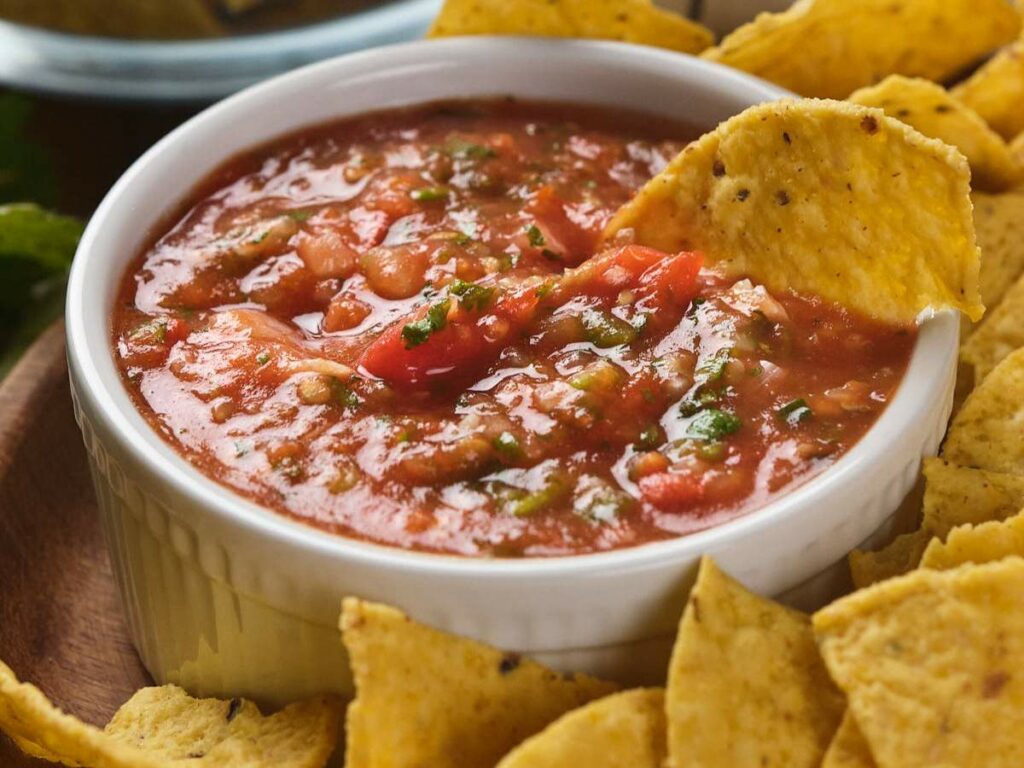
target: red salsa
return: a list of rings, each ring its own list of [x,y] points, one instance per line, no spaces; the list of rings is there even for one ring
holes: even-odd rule
[[[770,293],[750,280],[726,280],[697,253],[665,254],[621,240],[602,245],[599,235],[613,212],[685,145],[693,130],[642,116],[592,108],[491,100],[437,104],[373,114],[304,131],[234,159],[210,177],[171,226],[127,272],[113,319],[115,353],[127,387],[152,425],[202,472],[265,506],[330,532],[410,549],[480,556],[545,556],[610,550],[690,533],[742,515],[826,469],[869,429],[897,388],[915,341],[913,330],[880,325],[809,296]]]

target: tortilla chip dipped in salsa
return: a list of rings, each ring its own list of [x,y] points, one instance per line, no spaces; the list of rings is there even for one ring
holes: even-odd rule
[[[669,251],[685,248],[702,250],[707,261],[734,277],[748,277],[774,291],[807,291],[889,323],[910,325],[923,310],[959,309],[976,321],[984,311],[978,291],[979,260],[969,195],[970,174],[964,158],[952,147],[925,137],[880,111],[840,102],[807,100],[778,102],[750,108],[692,144],[618,212],[605,233],[610,238],[625,229],[638,244]]]
[[[564,676],[523,657],[417,624],[396,609],[351,598],[345,600],[340,624],[356,685],[356,698],[347,711],[345,768],[492,768],[506,753],[568,712],[615,691],[615,686],[586,676]]]
[[[892,73],[942,82],[1002,45],[1012,41],[1020,30],[1021,19],[1007,0],[800,0],[780,14],[765,13],[725,37],[718,46],[703,53],[707,59],[754,74],[804,96],[842,99]]]
[[[488,557],[572,555],[634,546],[706,529],[749,512],[826,470],[870,429],[896,391],[916,341],[914,318],[925,307],[960,306],[977,316],[977,256],[971,228],[966,166],[959,155],[879,113],[847,105],[814,102],[754,108],[680,154],[693,129],[620,110],[475,99],[394,110],[325,125],[253,150],[221,167],[172,229],[152,243],[126,273],[114,318],[116,353],[127,389],[156,429],[203,472],[260,504],[332,533],[415,550]],[[637,235],[601,241],[612,217]],[[671,168],[617,215],[616,211],[667,165]],[[673,193],[677,170],[694,185]],[[709,204],[710,215],[688,217],[691,207]],[[660,245],[643,242],[655,232],[667,235]]]
[[[92,768],[164,768],[181,765],[208,768],[230,765],[234,768],[323,768],[336,746],[342,711],[341,700],[331,696],[321,696],[295,703],[265,717],[252,702],[242,700],[194,699],[174,685],[141,689],[119,709],[103,731],[60,711],[34,686],[18,681],[13,672],[0,661],[0,729],[9,734],[26,753],[49,761]]]
[[[847,695],[849,708],[879,767],[896,768],[983,766],[987,768],[1010,768],[1024,764],[1024,674],[1024,635],[1020,603],[1024,588],[1024,559],[1014,557],[994,563],[945,571],[919,570],[841,599],[814,615],[814,627],[829,673]]]
[[[429,38],[462,35],[512,35],[608,39],[653,46],[689,53],[698,53],[714,43],[712,32],[701,25],[675,13],[659,8],[650,0],[446,0],[428,33]]]
[[[786,766],[790,768],[817,768],[839,724],[843,709],[843,698],[830,681],[818,653],[808,616],[753,594],[719,570],[712,560],[705,556],[682,619],[669,668],[666,707],[668,722],[669,768],[718,768],[722,766]]]
[[[591,768],[662,768],[666,750],[664,692],[660,689],[637,689],[614,694],[567,713],[539,734],[525,741],[502,760],[496,768],[565,768],[570,765]]]

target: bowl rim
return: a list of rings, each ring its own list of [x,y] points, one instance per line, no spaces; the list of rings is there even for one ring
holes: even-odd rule
[[[113,366],[108,306],[102,313],[91,312],[84,287],[94,259],[89,256],[109,215],[125,201],[153,158],[173,150],[177,144],[213,119],[271,95],[279,88],[293,87],[320,73],[343,69],[352,62],[386,64],[398,55],[454,56],[495,50],[495,46],[515,52],[523,38],[476,37],[412,42],[350,54],[310,65],[251,87],[207,109],[185,122],[144,153],[116,182],[94,214],[82,238],[70,274],[66,311],[69,364],[81,399],[89,401],[88,415],[101,423],[135,459],[204,514],[297,553],[355,562],[410,574],[469,577],[483,581],[507,579],[549,580],[553,577],[654,569],[720,548],[730,540],[746,538],[786,523],[797,509],[828,502],[829,490],[870,469],[889,446],[918,420],[922,407],[940,407],[934,398],[925,403],[919,390],[930,384],[938,398],[942,376],[955,362],[960,319],[952,312],[925,313],[907,370],[893,399],[866,434],[834,464],[796,488],[739,517],[694,533],[614,550],[593,553],[505,559],[416,551],[326,532],[253,502],[197,470],[154,430],[131,402],[114,365],[115,380],[107,380],[97,366],[96,355],[105,355]],[[620,43],[530,39],[531,48],[550,46],[568,47],[619,61],[643,62],[713,78],[721,88],[741,87],[764,96],[765,100],[792,95],[758,79],[714,63],[663,50]],[[103,323],[105,349],[92,349],[86,330],[90,323]],[[111,387],[119,387],[130,407],[130,414],[115,401]],[[159,223],[157,215],[147,225]]]

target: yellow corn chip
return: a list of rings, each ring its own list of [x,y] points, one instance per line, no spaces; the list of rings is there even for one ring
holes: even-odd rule
[[[821,768],[876,768],[876,764],[871,754],[869,746],[858,728],[852,715],[847,711],[821,765]]]
[[[937,537],[943,538],[955,527],[966,524],[975,524],[1004,519],[1013,515],[1024,506],[1024,476],[1012,475],[958,466],[938,458],[928,458],[924,463],[926,486],[924,501],[924,526],[934,531]]]
[[[979,383],[1008,355],[1024,346],[1024,277],[1017,280],[998,306],[988,314],[979,327],[966,339],[961,348],[961,360],[973,368],[975,385]]]
[[[322,696],[289,705],[275,714],[264,717],[254,703],[244,700],[194,699],[175,685],[141,689],[119,709],[105,729],[105,734],[112,739],[158,758],[163,765],[216,766],[230,765],[234,768],[265,766],[277,768],[318,768],[326,764],[336,746],[343,707],[336,697]]]
[[[981,116],[992,128],[1009,141],[1024,131],[1024,38],[1000,51],[970,77],[953,90],[954,96]]]
[[[953,419],[942,450],[942,456],[950,462],[963,466],[1024,476],[1024,349],[1012,353],[996,366],[968,397],[963,406]]]
[[[821,663],[807,616],[752,594],[720,571],[710,558],[705,557],[682,619],[669,668],[666,706],[670,768],[720,768],[724,766],[785,766],[789,768],[817,768],[842,716],[843,702]]]
[[[726,37],[718,46],[703,53],[705,58],[752,73],[804,96],[844,98],[857,89],[871,84],[891,74],[923,77],[941,82],[996,48],[1013,40],[1020,28],[1020,19],[1006,0],[800,0],[782,14],[763,14]]]
[[[922,555],[934,534],[928,529],[922,528],[913,532],[900,535],[882,549],[872,551],[852,550],[848,556],[853,584],[860,590],[875,583],[901,575],[918,567]]]
[[[1021,164],[1024,164],[1024,132],[1023,132],[1010,142],[1010,150]]]
[[[1024,515],[1019,514],[1002,521],[992,521],[975,526],[967,525],[952,529],[945,542],[935,539],[929,544],[922,558],[921,567],[945,571],[969,563],[987,563],[1014,556],[1024,556]]]
[[[778,102],[752,107],[690,145],[613,217],[605,237],[630,228],[637,242],[667,251],[699,249],[732,276],[749,276],[773,290],[806,291],[890,323],[911,324],[923,309],[957,307],[976,320],[984,312],[978,293],[979,254],[975,243],[967,163],[958,151],[874,110],[842,102],[807,100]]]
[[[142,689],[120,709],[104,732],[58,710],[35,686],[19,682],[11,670],[0,662],[0,725],[27,753],[53,761],[96,768],[172,768],[179,765],[200,768],[230,764],[234,768],[319,768],[325,764],[336,744],[342,703],[334,697],[319,697],[291,705],[273,715],[263,718],[253,704],[240,700],[193,699],[175,686]]]
[[[697,53],[709,47],[714,41],[713,34],[705,27],[677,14],[658,8],[649,0],[447,0],[428,33],[428,37],[439,37],[469,35],[518,35],[607,39],[654,46],[689,53]]]
[[[340,623],[356,683],[357,697],[347,711],[346,768],[491,768],[510,750],[569,711],[613,692],[616,686],[585,676],[564,676],[525,658],[415,623],[394,608],[346,598]]]
[[[926,136],[939,139],[959,149],[967,159],[972,171],[972,184],[976,188],[998,191],[1009,189],[1022,180],[1022,170],[1004,140],[988,126],[980,116],[954,99],[944,88],[928,80],[893,75],[876,85],[859,90],[850,96],[850,101],[864,106],[880,108],[887,114],[908,124]]]
[[[664,692],[660,689],[640,689],[614,694],[567,713],[539,734],[528,739],[500,762],[497,768],[567,768],[571,766],[582,768],[662,768],[665,752],[665,727]]]
[[[972,197],[974,208],[974,218],[978,244],[981,250],[980,285],[981,298],[986,307],[995,308],[1009,288],[1024,272],[1024,192],[1019,191],[998,195],[975,193]]]
[[[814,615],[814,628],[830,674],[848,696],[849,709],[864,736],[878,765],[887,768],[967,768],[1016,768],[1024,763],[1024,613],[1020,609],[1024,588],[1024,558],[1010,558],[1000,562],[945,571],[919,570],[841,599]]]

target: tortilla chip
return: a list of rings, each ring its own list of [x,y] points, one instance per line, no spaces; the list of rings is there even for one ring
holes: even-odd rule
[[[967,159],[972,171],[972,183],[974,187],[991,191],[1005,191],[1024,179],[1024,173],[1003,138],[993,131],[979,115],[953,98],[943,87],[927,80],[893,75],[878,84],[857,91],[848,98],[855,103],[884,110],[887,114],[908,124],[926,136],[938,139],[959,149]]]
[[[1001,520],[1014,515],[1024,506],[1024,476],[1013,475],[958,466],[938,458],[928,458],[924,463],[926,486],[924,501],[924,525],[934,531],[937,537],[944,538],[955,527],[966,524],[977,524],[995,520]]]
[[[346,768],[491,768],[510,750],[569,711],[614,692],[615,685],[584,676],[564,676],[525,658],[418,624],[394,608],[351,598],[344,600],[341,627],[356,683],[357,697],[347,711]]]
[[[741,27],[703,54],[707,59],[749,72],[805,96],[844,98],[857,89],[871,84],[891,74],[923,77],[941,82],[1000,46],[1014,40],[1020,28],[1020,18],[1004,0],[800,0],[783,13],[759,15],[754,21]]]
[[[1010,150],[1021,164],[1024,164],[1024,132],[1023,132],[1010,142]]]
[[[852,581],[859,590],[878,582],[902,575],[918,567],[921,557],[934,533],[926,528],[922,528],[913,532],[900,535],[882,549],[872,551],[852,550],[848,557]]]
[[[969,563],[988,563],[1015,556],[1024,556],[1024,515],[1019,514],[1002,521],[992,521],[975,526],[967,525],[952,529],[945,542],[936,539],[931,542],[922,558],[921,567],[939,570],[948,570]]]
[[[853,717],[847,709],[847,711],[821,765],[821,768],[876,768],[876,764],[870,750]]]
[[[614,694],[567,713],[539,734],[528,739],[500,762],[497,768],[566,768],[573,765],[582,768],[661,768],[665,755],[665,728],[664,691],[660,689],[640,689]]]
[[[814,627],[830,674],[848,696],[849,708],[880,767],[897,768],[984,766],[988,768],[1009,768],[1024,765],[1024,614],[1020,609],[1024,588],[1024,558],[1011,558],[1000,562],[945,571],[920,570],[847,596],[814,615]]]
[[[749,276],[772,290],[809,292],[884,321],[910,325],[924,308],[960,308],[976,320],[984,313],[978,292],[979,257],[973,227],[967,163],[958,151],[874,110],[842,102],[807,100],[776,102],[752,107],[687,147],[612,218],[605,237],[630,228],[636,242],[667,251],[698,249],[732,276]]]
[[[264,717],[254,703],[244,700],[194,699],[179,687],[168,685],[141,689],[119,709],[105,729],[105,734],[112,739],[157,758],[164,765],[186,763],[190,766],[231,766],[235,768],[265,766],[277,768],[318,768],[325,765],[336,747],[342,712],[341,700],[332,696],[321,696],[291,704],[274,714]]]
[[[428,33],[428,37],[440,37],[470,35],[517,35],[606,39],[653,46],[689,53],[698,53],[713,44],[714,38],[710,30],[680,15],[658,8],[649,0],[447,0]]]
[[[1024,476],[1024,348],[1011,354],[998,364],[970,395],[954,418],[947,434],[941,456],[951,462],[963,466]]]
[[[973,367],[975,384],[980,383],[1008,355],[1024,346],[1024,277],[1017,280],[998,306],[994,309],[966,340],[961,346],[961,360]]]
[[[817,768],[842,717],[843,699],[830,681],[819,656],[808,616],[755,595],[721,572],[710,558],[705,557],[682,619],[669,668],[667,699],[669,768],[717,768],[721,766],[776,766]]]
[[[966,80],[953,90],[954,96],[981,116],[992,128],[1006,139],[1011,140],[1024,132],[1024,38],[1000,51]]]
[[[92,768],[164,768],[181,764],[201,768],[229,764],[236,768],[318,768],[324,765],[336,745],[342,703],[334,697],[318,697],[292,705],[269,717],[261,716],[255,706],[242,700],[193,699],[175,686],[142,689],[121,708],[104,731],[59,711],[35,686],[19,682],[13,672],[0,661],[0,728],[29,754],[69,765],[83,765]]]
[[[976,193],[972,195],[977,241],[981,251],[980,290],[982,300],[986,307],[995,308],[1013,283],[1024,273],[1024,192],[1019,191],[998,195]]]

